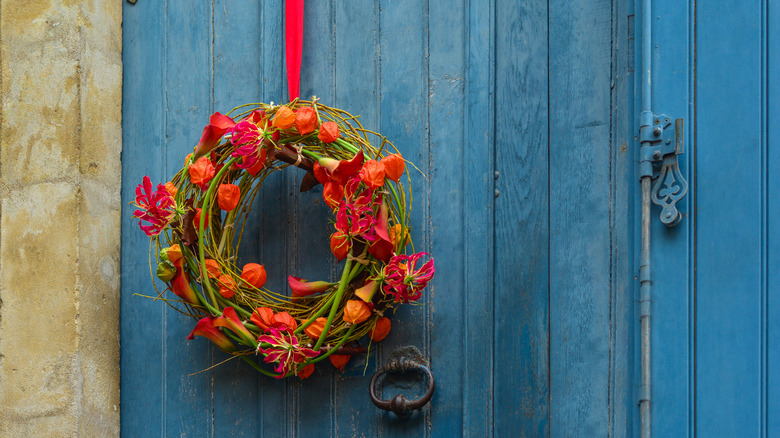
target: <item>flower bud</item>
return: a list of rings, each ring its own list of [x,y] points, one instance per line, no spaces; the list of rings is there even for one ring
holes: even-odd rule
[[[225,211],[231,211],[238,205],[240,198],[240,191],[239,187],[233,184],[221,184],[218,189],[217,198],[218,204],[221,209]]]
[[[289,107],[285,106],[281,106],[276,112],[272,122],[275,127],[279,129],[287,129],[293,126],[295,122],[295,114]]]
[[[343,372],[345,367],[348,363],[351,358],[351,355],[345,354],[330,354],[329,358],[334,367],[336,367],[339,371]]]
[[[295,114],[295,120],[294,124],[296,128],[301,135],[309,134],[315,130],[318,122],[316,113],[314,109],[310,107],[300,107]]]
[[[236,289],[236,285],[234,281],[231,276],[225,275],[220,275],[218,279],[219,285],[219,292],[221,296],[227,299],[231,298],[235,295]]]
[[[156,274],[158,278],[165,282],[171,281],[175,276],[177,272],[176,268],[173,263],[167,260],[159,262],[157,266]]]
[[[266,283],[267,275],[264,266],[254,263],[248,263],[243,266],[241,276],[242,280],[258,289],[262,287]]]
[[[367,304],[360,300],[348,300],[344,309],[343,320],[348,323],[353,324],[358,324],[370,318],[371,312]]]
[[[318,137],[322,142],[327,143],[331,143],[337,140],[340,136],[338,124],[331,121],[321,123],[320,127]]]
[[[388,334],[391,328],[391,322],[389,318],[385,317],[382,317],[377,320],[375,325],[370,334],[371,339],[375,342],[378,342],[384,339]]]
[[[319,317],[303,330],[313,341],[319,339],[321,335],[325,325],[327,321],[327,319],[323,317]]]

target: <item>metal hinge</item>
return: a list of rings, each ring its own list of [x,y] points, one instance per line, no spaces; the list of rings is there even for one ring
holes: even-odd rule
[[[654,203],[662,207],[660,219],[667,227],[675,226],[681,221],[682,215],[675,205],[687,194],[688,184],[680,170],[677,156],[683,153],[684,126],[683,118],[674,119],[674,126],[672,130],[672,120],[666,115],[654,115],[649,112],[642,112],[640,128],[640,178],[648,176],[655,180],[651,193],[651,198]]]

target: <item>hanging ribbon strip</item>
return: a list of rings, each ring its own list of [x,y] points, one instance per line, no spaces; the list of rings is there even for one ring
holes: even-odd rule
[[[290,101],[299,97],[300,73],[302,52],[304,0],[286,0],[285,21],[285,39],[286,61],[289,97]]]

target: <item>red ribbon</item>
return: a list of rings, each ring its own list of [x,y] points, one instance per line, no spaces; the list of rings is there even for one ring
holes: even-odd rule
[[[289,97],[291,101],[299,96],[300,74],[302,52],[304,0],[286,0],[285,23],[285,39],[286,61]]]

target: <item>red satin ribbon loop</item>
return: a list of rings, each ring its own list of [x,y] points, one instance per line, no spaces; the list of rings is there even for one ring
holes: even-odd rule
[[[290,101],[299,97],[300,75],[302,51],[303,33],[303,22],[304,0],[286,0],[285,21],[285,42],[288,89]]]

